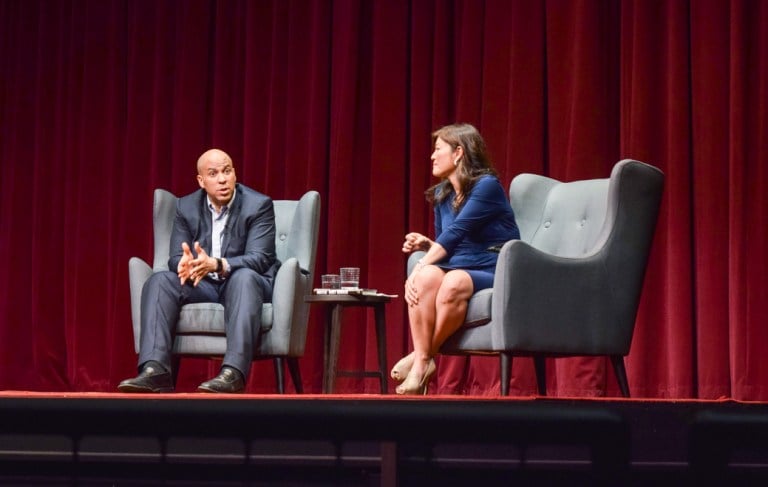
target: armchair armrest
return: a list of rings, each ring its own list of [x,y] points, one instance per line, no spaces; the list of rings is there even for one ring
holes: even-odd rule
[[[421,259],[427,253],[424,251],[413,251],[409,256],[407,262],[407,276],[409,276],[415,267],[419,259]]]
[[[273,323],[270,333],[272,341],[276,350],[286,350],[286,354],[290,356],[299,356],[303,354],[304,350],[309,313],[309,306],[303,299],[309,290],[311,275],[305,270],[301,268],[297,258],[293,257],[283,262],[275,277],[272,297]]]
[[[587,352],[595,355],[628,353],[634,325],[634,317],[622,320],[615,294],[609,283],[605,249],[583,258],[562,258],[545,253],[520,240],[506,242],[502,248],[497,265],[493,291],[492,320],[495,324],[492,337],[494,349],[523,352],[576,353],[583,355]],[[590,333],[583,333],[584,328],[592,328]]]
[[[131,313],[133,329],[134,343],[136,353],[139,353],[140,333],[140,324],[141,296],[143,287],[145,283],[153,273],[152,268],[143,260],[137,257],[132,257],[129,261],[129,280],[131,308]]]

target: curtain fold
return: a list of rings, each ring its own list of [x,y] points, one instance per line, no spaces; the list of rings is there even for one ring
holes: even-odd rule
[[[693,393],[692,363],[693,355],[692,303],[693,297],[691,177],[692,157],[691,150],[690,93],[691,77],[689,47],[689,5],[683,2],[661,2],[652,4],[639,1],[623,3],[621,13],[622,43],[621,74],[621,157],[630,157],[659,166],[665,173],[665,189],[651,257],[649,263],[632,349],[627,366],[631,373],[630,383],[637,395],[659,394],[663,397],[690,397]],[[648,357],[656,357],[664,366],[647,367]],[[685,301],[689,306],[674,306]]]
[[[729,296],[730,389],[732,396],[749,398],[766,396],[768,385],[768,373],[762,365],[761,355],[768,338],[765,323],[768,289],[765,284],[768,267],[764,255],[768,242],[768,232],[765,223],[768,210],[768,203],[763,186],[766,174],[765,162],[768,155],[767,129],[766,116],[762,108],[768,101],[768,82],[766,78],[768,47],[768,38],[764,27],[768,17],[768,7],[762,2],[755,4],[743,1],[735,1],[731,3],[730,62],[728,71],[730,75],[729,176],[728,250],[729,260],[728,292]]]
[[[693,242],[695,297],[689,322],[694,323],[690,330],[696,353],[691,355],[698,390],[692,391],[706,397],[726,397],[730,395],[730,368],[715,365],[729,362],[729,258],[730,233],[728,227],[730,207],[729,153],[730,57],[730,9],[728,3],[708,1],[691,3],[691,70],[698,74],[691,79],[692,121],[692,134],[696,163],[692,167],[692,177],[696,184],[692,185],[693,211],[691,217],[694,235],[698,236]],[[697,360],[696,357],[710,357],[705,360]]]
[[[321,193],[322,217],[316,276],[347,265],[360,266],[363,285],[402,296],[406,257],[399,249],[408,230],[431,234],[434,220],[423,191],[434,183],[430,171],[431,131],[454,121],[474,123],[483,134],[503,184],[525,171],[565,180],[606,177],[617,160],[634,157],[666,172],[666,184],[627,369],[634,397],[768,399],[768,372],[760,360],[768,346],[768,285],[766,173],[768,93],[768,4],[743,0],[575,0],[445,0],[369,2],[361,0],[251,1],[241,0],[66,0],[44,1],[0,0],[0,248],[6,276],[0,283],[0,390],[109,391],[135,371],[126,261],[133,255],[152,260],[152,191],[159,186],[180,195],[197,189],[195,159],[208,147],[220,147],[232,155],[239,180],[278,199],[295,199],[311,188]],[[549,360],[548,392],[561,396],[617,395],[618,387],[604,358]],[[497,358],[440,357],[435,391],[448,394],[497,395],[500,387]],[[362,310],[346,311],[339,368],[377,368],[373,317]],[[320,392],[322,379],[323,313],[313,307],[302,370],[305,391]],[[407,314],[402,297],[387,306],[388,364],[410,351]],[[215,360],[184,359],[178,390],[191,390],[218,370]],[[532,361],[520,357],[513,362],[512,394],[536,394]],[[247,390],[253,392],[275,391],[270,361],[255,362]],[[338,379],[337,392],[378,392],[377,380]]]

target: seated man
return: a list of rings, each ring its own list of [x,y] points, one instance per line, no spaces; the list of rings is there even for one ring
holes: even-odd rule
[[[279,266],[275,250],[275,225],[272,199],[267,196],[236,182],[235,170],[230,156],[217,148],[203,153],[197,161],[197,180],[202,189],[178,199],[170,246],[169,271],[155,272],[143,286],[141,301],[141,328],[138,376],[121,382],[117,388],[123,392],[169,392],[173,390],[171,360],[176,324],[183,304],[199,302],[220,302],[225,308],[227,348],[220,372],[216,377],[201,384],[197,390],[207,392],[242,393],[251,364],[254,347],[259,336],[262,304],[271,301],[273,280]]]

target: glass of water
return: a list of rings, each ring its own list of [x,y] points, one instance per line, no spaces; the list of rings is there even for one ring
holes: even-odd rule
[[[326,274],[321,276],[321,284],[323,289],[340,289],[341,285],[341,279],[339,274]]]
[[[341,289],[359,289],[360,273],[360,268],[356,267],[340,267]]]

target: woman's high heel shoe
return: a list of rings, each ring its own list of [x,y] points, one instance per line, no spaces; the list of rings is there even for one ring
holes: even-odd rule
[[[422,376],[420,377],[413,373],[413,368],[403,383],[396,388],[396,393],[402,395],[426,394],[429,381],[431,377],[436,371],[436,366],[434,360],[430,359],[426,370]]]
[[[399,360],[394,366],[391,371],[391,377],[396,381],[400,382],[405,380],[413,365],[415,357],[415,352],[411,352],[411,353]]]

